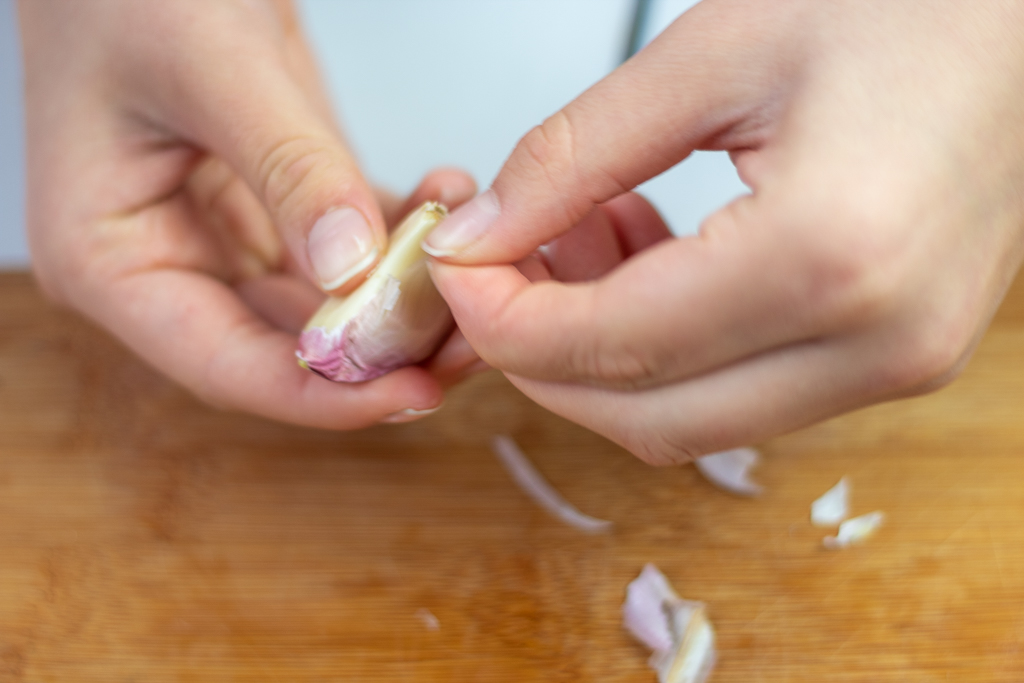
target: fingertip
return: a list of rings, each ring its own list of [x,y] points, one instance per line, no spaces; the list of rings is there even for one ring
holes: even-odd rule
[[[295,371],[303,375],[300,380],[303,384],[301,392],[302,414],[288,415],[286,420],[313,427],[342,430],[368,427],[394,416],[402,415],[406,418],[392,421],[409,421],[436,411],[443,404],[444,394],[441,383],[423,368],[413,366],[402,368],[370,381],[358,383],[336,383],[296,366]]]
[[[344,294],[356,288],[377,264],[386,248],[386,243],[380,230],[375,229],[362,211],[350,206],[330,208],[316,221],[306,238],[306,249],[309,261],[318,284],[325,293]]]
[[[452,210],[473,198],[477,191],[477,184],[471,175],[461,169],[450,167],[440,167],[429,172],[410,196],[404,207],[406,213],[410,212],[426,201],[437,201]]]
[[[484,237],[501,215],[502,209],[497,195],[493,189],[489,189],[464,204],[447,216],[423,241],[423,250],[437,258],[449,259],[459,257]]]
[[[428,268],[435,285],[448,304],[458,322],[461,315],[470,315],[480,304],[487,303],[488,308],[499,305],[528,283],[528,279],[513,265],[489,266],[464,266],[448,263],[432,258],[428,263]]]

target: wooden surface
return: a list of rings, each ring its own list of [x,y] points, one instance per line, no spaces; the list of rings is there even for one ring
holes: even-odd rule
[[[651,469],[607,442],[532,405],[494,372],[453,391],[444,410],[418,423],[342,434],[299,429],[208,409],[151,371],[88,323],[44,305],[25,274],[0,274],[0,681],[64,682],[265,681],[654,681],[643,651],[620,627],[624,588],[646,562],[655,562],[686,597],[706,601],[720,640],[720,664],[711,681],[1024,681],[1024,286],[1019,282],[961,380],[933,396],[875,407],[761,445],[767,459],[756,475],[768,491],[760,500],[740,500],[714,489],[691,468]],[[516,488],[488,450],[487,439],[495,432],[511,433],[552,482],[582,510],[617,523],[610,535],[587,536],[548,517]],[[807,523],[809,503],[845,474],[852,478],[854,513],[885,510],[889,524],[865,545],[836,553],[820,549],[823,533]]]

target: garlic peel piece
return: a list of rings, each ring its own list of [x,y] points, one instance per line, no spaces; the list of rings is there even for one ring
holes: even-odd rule
[[[841,525],[836,535],[827,537],[823,541],[824,547],[832,550],[844,548],[861,542],[875,533],[885,520],[885,514],[879,510],[844,521]]]
[[[626,601],[623,605],[624,625],[635,638],[655,652],[668,652],[673,644],[672,631],[665,616],[664,603],[677,601],[681,599],[671,587],[666,578],[653,564],[648,563],[642,570],[640,575],[628,585]]]
[[[741,496],[757,496],[763,492],[763,487],[753,481],[750,477],[750,471],[760,460],[759,452],[751,448],[738,448],[707,455],[696,459],[695,465],[702,475],[717,487]]]
[[[613,525],[611,521],[595,518],[580,511],[570,503],[556,490],[547,481],[528,459],[512,438],[502,435],[493,436],[491,444],[493,451],[522,490],[539,505],[566,523],[588,533],[600,533],[608,531]]]
[[[707,618],[704,603],[681,599],[660,571],[652,564],[647,564],[639,576],[629,584],[623,610],[624,625],[634,637],[654,651],[648,663],[657,673],[660,683],[702,683],[708,678],[716,660],[714,631]]]
[[[452,329],[453,319],[446,303],[434,286],[427,267],[427,256],[420,246],[423,239],[447,214],[445,207],[435,202],[427,202],[409,215],[391,235],[389,249],[376,268],[359,288],[346,297],[329,297],[307,324],[299,339],[299,348],[296,353],[300,364],[334,381],[353,382],[369,380],[401,367],[422,361],[434,352]]]
[[[837,526],[849,516],[849,503],[850,487],[848,478],[843,476],[838,483],[811,504],[811,520],[813,525],[820,527]]]

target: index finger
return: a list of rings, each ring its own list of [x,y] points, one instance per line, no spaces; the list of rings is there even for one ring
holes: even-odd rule
[[[452,214],[426,239],[424,248],[434,256],[455,264],[512,263],[571,228],[593,208],[677,164],[698,147],[727,148],[749,146],[760,133],[756,125],[748,126],[789,66],[773,50],[764,50],[765,37],[750,17],[750,3],[710,2],[691,9],[643,51],[530,132],[520,141],[488,191]]]
[[[512,265],[463,266],[434,262],[434,279],[465,336],[485,361],[501,370],[532,379],[581,382],[603,386],[628,387],[657,385],[699,374],[771,348],[835,331],[842,325],[858,326],[873,309],[861,305],[857,288],[842,284],[849,274],[843,242],[822,235],[818,221],[790,214],[780,218],[773,195],[741,198],[707,219],[699,236],[663,240],[632,256],[604,277],[594,282],[562,283],[551,281],[531,283]]]

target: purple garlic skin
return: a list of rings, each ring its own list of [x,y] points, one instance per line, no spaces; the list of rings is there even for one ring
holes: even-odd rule
[[[370,380],[402,367],[420,362],[434,353],[453,329],[454,321],[446,303],[434,286],[427,267],[427,256],[420,248],[420,242],[447,213],[443,206],[429,201],[408,216],[393,234],[388,252],[364,284],[345,298],[329,298],[313,317],[300,336],[297,354],[300,364],[329,379],[339,382],[357,382]]]
[[[358,382],[371,380],[403,365],[401,359],[397,359],[392,363],[373,363],[374,359],[360,359],[358,344],[350,340],[343,329],[340,334],[328,332],[321,327],[302,332],[299,343],[299,356],[306,367],[332,381],[345,382]]]

